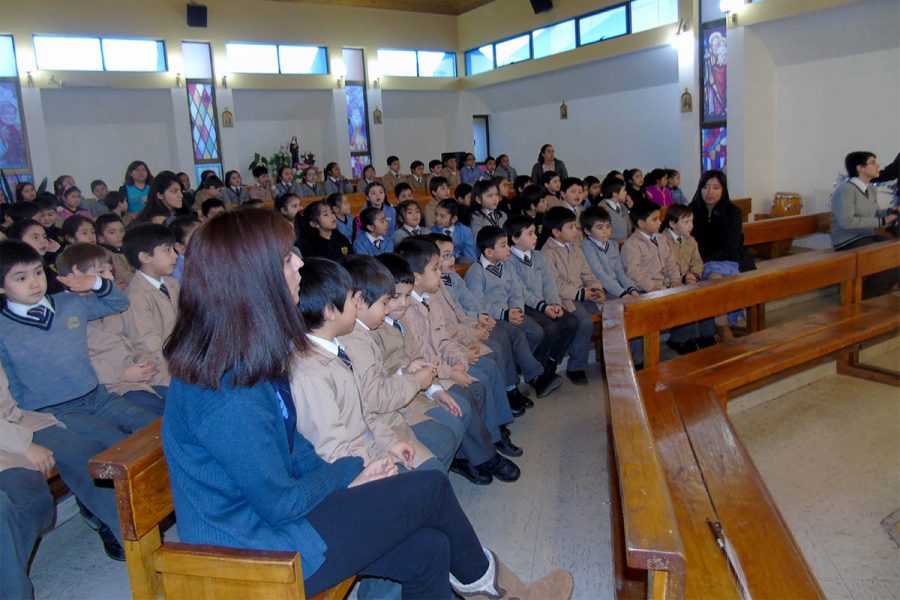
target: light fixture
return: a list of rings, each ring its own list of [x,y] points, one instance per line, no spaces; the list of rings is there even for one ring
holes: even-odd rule
[[[224,74],[222,77],[222,86],[224,89],[228,89],[227,78],[226,74],[225,76]]]
[[[58,87],[63,87],[64,82],[56,79],[54,75],[51,74],[48,80],[49,83],[57,86]]]
[[[342,59],[343,58],[335,58],[332,62],[332,72],[336,77],[336,87],[340,88],[344,87],[346,72],[346,67]]]
[[[34,81],[31,70],[26,72],[27,78],[26,80],[28,87],[34,87]]]
[[[380,79],[381,75],[380,66],[377,61],[372,61],[369,65],[369,76],[372,83],[372,87],[377,90],[380,86]]]
[[[183,87],[182,76],[183,75],[179,72],[180,73],[176,73],[175,81],[176,87],[180,88]]]
[[[737,13],[741,7],[745,4],[744,0],[719,0],[719,8],[721,12],[725,13],[727,22],[733,26],[737,25]]]
[[[682,50],[685,45],[691,43],[690,36],[686,35],[690,29],[689,24],[684,19],[680,20],[670,43],[672,47],[678,50]]]

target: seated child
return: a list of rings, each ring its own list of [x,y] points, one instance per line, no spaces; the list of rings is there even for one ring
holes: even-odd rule
[[[297,216],[301,211],[301,199],[297,196],[289,193],[277,197],[274,202],[274,207],[293,227],[296,221]]]
[[[293,194],[301,197],[300,183],[294,180],[293,166],[285,164],[278,171],[276,177],[275,188],[272,194],[276,197],[288,194]]]
[[[515,216],[506,221],[505,229],[510,247],[511,258],[506,265],[516,273],[521,283],[524,297],[525,314],[539,325],[544,331],[543,339],[535,351],[535,357],[549,366],[554,373],[568,351],[580,324],[575,315],[563,309],[556,280],[556,275],[540,251],[536,250],[537,238],[533,221],[527,216]],[[577,384],[580,380],[574,373],[582,369],[587,362],[588,347],[575,347],[570,354],[567,373],[570,379]]]
[[[376,181],[377,177],[375,167],[371,165],[365,165],[362,176],[357,183],[355,192],[362,194],[365,194],[368,186]]]
[[[425,166],[423,162],[415,159],[410,166],[410,174],[406,180],[412,189],[426,189],[427,184],[426,183],[424,171]]]
[[[338,231],[342,234],[349,240],[354,240],[355,235],[353,219],[351,213],[351,206],[345,194],[342,193],[330,194],[324,201],[330,206],[337,220]]]
[[[450,198],[441,201],[435,213],[435,218],[432,232],[446,235],[452,239],[454,256],[462,263],[469,263],[477,260],[477,253],[472,232],[470,228],[459,222],[460,205]]]
[[[388,224],[388,234],[392,238],[397,226],[397,217],[395,208],[386,200],[386,195],[385,188],[380,182],[376,181],[368,186],[365,193],[367,200],[366,206],[376,208],[383,211]],[[359,231],[360,227],[357,219],[354,223],[354,232]]]
[[[82,197],[80,189],[74,186],[63,188],[61,196],[61,204],[58,209],[59,217],[64,221],[69,218],[76,215],[91,219],[91,215],[89,211],[81,207],[82,201]]]
[[[124,253],[136,271],[129,284],[127,294],[130,305],[123,315],[126,334],[137,352],[150,358],[159,368],[159,385],[168,386],[170,379],[167,366],[162,354],[163,345],[173,329],[176,320],[180,285],[171,275],[177,263],[177,255],[174,248],[174,236],[166,226],[155,224],[142,224],[131,228],[125,234],[123,242]]]
[[[114,190],[109,192],[103,201],[104,204],[110,213],[114,214],[120,217],[124,224],[128,211],[128,206],[127,199],[119,192]]]
[[[24,218],[34,219],[43,226],[47,234],[47,238],[60,244],[64,242],[60,229],[61,221],[56,210],[57,206],[57,202],[55,198],[52,194],[40,194],[36,199],[34,203],[19,203],[15,204],[10,207],[10,215],[14,221],[20,220]],[[19,207],[27,207],[34,212],[33,216],[24,216],[17,218],[13,214],[14,210]],[[115,193],[121,200],[121,195]]]
[[[398,227],[393,236],[394,245],[398,244],[401,240],[412,235],[422,235],[426,231],[421,227],[422,215],[418,202],[414,200],[405,200],[397,206]]]
[[[45,229],[36,221],[30,219],[26,219],[13,223],[6,232],[9,239],[22,241],[26,243],[37,251],[45,265],[45,274],[47,279],[48,293],[53,294],[64,291],[63,285],[58,282],[55,264],[55,258],[60,249],[60,245],[56,242],[48,239]]]
[[[472,209],[471,204],[472,186],[465,184],[458,184],[453,193],[455,199],[460,206],[460,211],[459,218],[461,222],[471,228],[471,217]]]
[[[218,214],[225,212],[225,205],[219,198],[210,198],[205,200],[201,204],[201,213],[204,221],[212,218]]]
[[[345,350],[353,365],[353,373],[362,403],[363,416],[374,437],[387,445],[398,439],[407,442],[416,450],[411,466],[417,469],[434,469],[446,472],[461,442],[454,430],[431,418],[418,407],[414,420],[407,421],[404,415],[411,415],[410,404],[417,399],[420,391],[428,389],[434,381],[435,371],[423,360],[402,372],[386,370],[382,351],[371,334],[384,324],[388,303],[394,292],[394,280],[389,270],[380,262],[369,256],[351,256],[341,262],[353,281],[353,301],[356,305],[357,317],[355,326],[350,333],[338,337],[338,342]],[[431,401],[425,404],[426,410],[444,411]],[[463,416],[453,401],[457,419]]]
[[[300,228],[300,247],[303,257],[315,257],[326,258],[336,261],[351,253],[351,242],[337,230],[337,220],[330,206],[322,200],[312,202],[303,213],[303,223]]]
[[[121,217],[113,213],[107,213],[98,217],[95,223],[98,244],[108,251],[112,262],[116,286],[121,290],[125,291],[135,271],[125,256],[122,248],[125,231],[125,227]]]
[[[177,255],[177,262],[175,268],[172,273],[172,277],[181,283],[184,270],[184,257],[188,243],[195,230],[199,227],[200,223],[193,215],[188,215],[175,218],[168,226],[174,237],[174,248]]]
[[[120,312],[87,322],[87,340],[90,359],[100,383],[110,391],[149,409],[158,415],[162,416],[167,388],[160,374],[160,370],[152,356],[137,353],[126,335],[124,319]],[[113,266],[109,253],[98,245],[78,243],[67,247],[57,258],[57,267],[61,275],[69,275],[78,272],[96,275],[113,281]]]
[[[586,196],[585,200],[582,205],[583,209],[593,206],[597,206],[602,200],[602,187],[598,178],[592,175],[591,175],[584,178],[583,182],[585,190]]]
[[[611,221],[611,239],[616,242],[622,243],[630,236],[633,229],[633,225],[629,214],[627,189],[624,181],[616,177],[607,177],[602,184],[603,204],[610,216]]]
[[[109,193],[109,189],[107,185],[103,180],[98,179],[91,182],[90,187],[92,193],[94,197],[88,201],[87,205],[92,218],[95,218],[110,211],[104,203],[104,200]]]
[[[389,254],[378,258],[391,269],[397,286],[389,304],[389,313],[386,321],[392,326],[379,328],[376,333],[376,340],[383,348],[386,368],[396,368],[422,360],[436,368],[440,380],[438,386],[428,389],[433,398],[441,398],[444,391],[461,406],[470,406],[472,413],[459,453],[451,465],[451,470],[478,485],[490,484],[494,478],[508,482],[517,480],[520,474],[516,465],[499,454],[494,442],[494,433],[489,423],[492,410],[485,386],[480,381],[459,376],[467,374],[462,366],[453,369],[436,353],[443,336],[441,330],[433,331],[429,314],[423,314],[421,302],[409,300],[415,293],[416,283],[422,285],[423,275],[416,273],[411,263],[400,256]],[[400,244],[415,262],[430,251],[421,238],[413,238]],[[423,336],[417,335],[416,330],[421,330]],[[434,333],[439,334],[436,341]]]
[[[405,176],[400,173],[400,161],[398,157],[392,155],[387,158],[386,162],[389,169],[381,178],[381,182],[385,189],[389,189],[393,190],[397,184],[405,181]],[[366,193],[368,197],[368,188],[366,188]]]
[[[393,239],[387,236],[387,222],[382,210],[371,207],[367,207],[362,210],[359,216],[361,231],[356,237],[352,247],[354,253],[371,256],[376,256],[384,252],[392,252],[394,244]]]
[[[509,327],[508,334],[511,340],[514,336],[523,334],[527,339],[529,349],[540,366],[540,372],[530,368],[525,374],[527,383],[534,388],[538,398],[545,397],[561,386],[561,381],[555,372],[555,365],[548,360],[541,363],[535,353],[543,341],[544,331],[539,324],[524,313],[525,304],[521,281],[506,265],[510,255],[508,240],[505,230],[490,225],[483,228],[476,240],[481,256],[466,272],[465,283],[480,311],[495,319],[497,326]]]
[[[186,172],[177,172],[176,177],[181,184],[183,197],[183,205],[189,210],[193,209],[194,205],[194,199],[195,191],[192,189],[190,177]]]
[[[88,217],[80,215],[75,215],[67,218],[64,222],[61,229],[61,233],[66,244],[79,243],[91,243],[95,244],[97,242],[95,226],[93,220]]]
[[[194,200],[195,204],[200,202],[201,208],[207,200],[214,199],[222,203],[223,210],[225,206],[223,190],[225,186],[221,179],[215,175],[210,175],[203,179],[198,190],[195,194]]]
[[[450,199],[450,190],[448,182],[444,177],[437,175],[431,177],[428,183],[429,192],[431,197],[424,210],[423,225],[432,227],[435,223],[435,215],[438,205],[445,200]]]
[[[627,274],[616,242],[611,240],[612,229],[610,213],[602,206],[592,206],[585,210],[580,217],[579,223],[585,239],[582,245],[582,249],[594,275],[600,282],[605,294],[610,297],[619,298],[629,295],[636,296],[643,291]]]
[[[667,172],[668,182],[668,186],[672,199],[673,204],[679,204],[686,205],[690,204],[690,199],[686,197],[680,188],[681,179],[680,172],[674,169],[668,169]]]
[[[324,171],[325,178],[324,187],[325,194],[330,195],[337,193],[344,194],[348,194],[353,192],[352,185],[349,180],[342,176],[340,167],[337,163],[333,162],[327,164]]]
[[[621,255],[627,275],[641,288],[648,292],[652,292],[681,285],[681,272],[668,244],[659,238],[660,221],[659,216],[659,206],[650,202],[638,202],[632,208],[629,214],[636,229],[621,247]]]
[[[303,171],[303,182],[298,187],[296,183],[291,187],[291,192],[303,198],[312,198],[325,196],[326,192],[324,186],[318,182],[318,169],[314,166],[307,166]]]
[[[389,430],[375,437],[364,419],[360,394],[354,375],[355,368],[366,368],[362,365],[355,367],[337,338],[352,332],[356,322],[357,310],[353,298],[352,281],[347,271],[332,261],[314,258],[306,260],[300,271],[303,289],[298,306],[308,329],[309,348],[296,354],[290,367],[290,391],[297,411],[297,429],[315,448],[317,454],[325,461],[332,462],[344,457],[360,456],[366,464],[385,456],[391,456],[394,461],[409,466],[416,458],[415,448]]]
[[[429,171],[426,177],[426,185],[430,186],[430,182],[433,178],[438,177],[444,177],[444,164],[441,160],[435,159],[429,160],[428,167]]]
[[[222,189],[221,198],[226,205],[233,207],[241,206],[251,199],[247,190],[243,187],[240,173],[235,170],[230,170],[225,175],[225,187]]]
[[[548,209],[562,205],[561,191],[560,193],[562,180],[556,171],[545,171],[542,175],[540,184],[543,188],[544,195],[548,197]]]
[[[480,180],[475,183],[472,190],[472,204],[471,223],[470,227],[476,240],[480,229],[486,226],[493,226],[502,228],[506,220],[506,215],[497,208],[500,201],[500,193],[497,184],[490,180]]]
[[[268,170],[265,166],[259,165],[252,170],[252,175],[254,179],[254,184],[249,191],[249,198],[261,200],[264,202],[272,202],[278,195],[274,185],[271,183]]]
[[[414,196],[411,185],[404,181],[397,184],[393,189],[394,195],[398,203],[408,200],[412,200]]]
[[[550,233],[550,237],[542,248],[543,255],[555,273],[557,285],[563,308],[567,311],[574,314],[578,321],[578,327],[569,349],[569,361],[567,367],[567,374],[570,380],[577,385],[587,385],[587,378],[583,368],[586,364],[594,327],[592,315],[601,313],[600,306],[605,296],[600,283],[592,273],[578,240],[579,238],[575,214],[567,208],[558,207],[549,209],[544,223]]]

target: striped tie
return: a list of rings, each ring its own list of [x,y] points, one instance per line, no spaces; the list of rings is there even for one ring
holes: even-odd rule
[[[338,346],[338,350],[337,355],[340,360],[344,363],[347,368],[353,371],[353,367],[350,358],[346,353],[342,347]]]
[[[441,277],[443,283],[447,286],[452,287],[452,282],[451,277],[449,273],[445,274],[442,274]]]
[[[26,313],[29,317],[31,317],[39,321],[43,321],[46,316],[46,309],[43,305],[38,305],[27,310]]]
[[[171,296],[165,284],[161,282],[159,289],[159,290],[165,297],[171,301]]]
[[[375,247],[380,250],[381,248],[382,243],[382,239],[375,239],[374,242]]]
[[[394,320],[392,323],[393,327],[395,328],[402,333],[403,333],[403,328],[399,321]]]
[[[502,277],[503,263],[498,263],[495,265],[488,265],[485,267],[487,271],[499,278]]]

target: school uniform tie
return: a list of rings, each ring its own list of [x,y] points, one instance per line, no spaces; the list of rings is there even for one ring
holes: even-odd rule
[[[502,277],[503,263],[498,263],[496,264],[490,264],[485,267],[487,271],[499,278]]]
[[[492,225],[497,226],[497,221],[494,215],[493,211],[484,212],[485,216]]]
[[[530,267],[532,266],[532,259],[530,253],[526,254],[524,254],[522,259],[525,264]]]
[[[164,283],[161,283],[159,287],[159,291],[169,300],[171,301],[171,296],[169,291]]]
[[[374,244],[376,248],[376,249],[380,250],[381,249],[382,241],[381,239],[376,239],[375,241],[374,239]]]
[[[445,286],[452,287],[452,282],[450,274],[446,274],[441,274],[441,279]]]
[[[394,320],[391,325],[398,330],[402,335],[403,332],[403,328],[399,321]]]
[[[649,237],[650,240],[654,245],[658,247],[658,240],[654,237]]]
[[[42,305],[38,305],[27,310],[26,313],[28,316],[33,318],[41,322],[45,320],[47,313],[47,309]]]
[[[345,365],[348,369],[353,370],[352,362],[342,347],[338,346],[337,356]]]
[[[452,230],[448,229],[445,229],[444,232],[448,237],[452,237]]]
[[[676,236],[676,240],[678,244],[682,244],[683,240],[683,238],[682,236],[678,236],[677,238]]]

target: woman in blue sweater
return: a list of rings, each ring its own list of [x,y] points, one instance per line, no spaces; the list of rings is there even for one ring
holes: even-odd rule
[[[483,550],[444,473],[418,472],[399,474],[389,458],[364,465],[359,457],[348,457],[326,464],[296,429],[296,412],[286,374],[293,353],[308,350],[305,326],[296,307],[299,298],[301,261],[292,251],[293,236],[289,224],[273,211],[253,209],[224,213],[205,223],[194,235],[187,250],[178,319],[164,351],[172,376],[162,434],[181,537],[183,542],[265,550],[300,551],[307,595],[315,595],[356,573],[400,581],[404,598],[451,598],[453,592],[468,598],[570,598],[573,586],[570,573],[556,570],[539,581],[525,585],[488,550]]]

